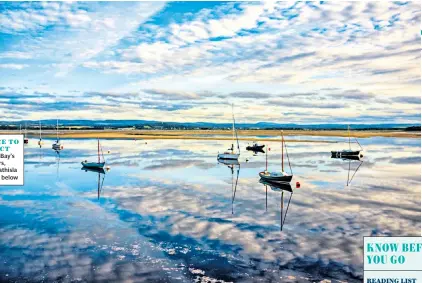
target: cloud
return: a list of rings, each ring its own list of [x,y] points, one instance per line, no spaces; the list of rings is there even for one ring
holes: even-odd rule
[[[415,104],[420,105],[421,103],[421,97],[419,96],[399,96],[401,97],[396,97],[391,99],[395,102],[409,104]]]
[[[348,108],[348,105],[341,104],[337,103],[324,103],[308,101],[295,101],[288,99],[281,100],[279,99],[270,99],[265,102],[269,105],[273,105],[285,107],[289,107],[293,109],[296,108],[317,109],[341,109]]]
[[[258,99],[267,98],[271,97],[271,94],[258,92],[234,92],[229,94],[229,96],[233,97],[242,98],[251,98]]]
[[[31,59],[33,55],[29,53],[17,51],[11,51],[7,52],[4,52],[0,53],[0,59],[8,58],[17,59]]]
[[[23,64],[17,64],[12,63],[8,64],[0,64],[0,68],[6,69],[21,70],[25,68],[29,67],[29,65]]]
[[[176,100],[197,99],[201,99],[201,98],[200,94],[192,92],[183,92],[166,90],[148,89],[141,90],[147,94],[151,94],[155,96],[155,95],[160,97],[160,99],[167,100]]]
[[[153,109],[163,111],[176,111],[190,109],[194,107],[192,104],[172,104],[164,102],[150,101],[144,101],[139,104],[140,108],[145,109]]]
[[[61,110],[62,115],[68,117],[98,117],[99,113],[90,112],[82,105],[103,105],[102,114],[112,118],[118,110],[128,119],[144,115],[151,119],[178,121],[203,121],[226,122],[231,118],[219,108],[229,100],[243,108],[238,118],[258,123],[262,119],[280,121],[280,108],[284,107],[289,118],[298,122],[315,122],[332,118],[333,122],[339,122],[343,119],[367,122],[382,121],[418,122],[416,105],[420,90],[420,37],[413,32],[420,24],[420,7],[411,2],[401,6],[391,2],[349,3],[317,2],[281,2],[261,3],[209,2],[198,5],[190,3],[128,3],[37,2],[19,3],[6,3],[0,13],[0,30],[10,38],[7,45],[0,47],[0,68],[5,69],[4,87],[20,85],[23,77],[31,91],[42,91],[57,94],[58,101],[69,101],[71,95],[81,108],[73,107],[69,111]],[[46,77],[50,78],[47,85],[39,85]],[[390,103],[395,112],[384,106]],[[243,103],[257,98],[256,103]],[[37,110],[35,116],[43,114]]]

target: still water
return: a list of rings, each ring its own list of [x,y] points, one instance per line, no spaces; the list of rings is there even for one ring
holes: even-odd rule
[[[230,146],[228,141],[162,140],[141,141],[127,140],[101,140],[109,170],[104,174],[81,170],[80,162],[84,160],[96,160],[97,140],[63,140],[64,149],[59,155],[50,149],[52,140],[47,140],[43,148],[37,147],[37,139],[31,139],[25,150],[25,187],[0,187],[0,280],[23,282],[227,282],[314,282],[326,279],[356,282],[362,281],[362,250],[363,236],[420,235],[421,228],[420,167],[420,139],[370,138],[359,140],[365,150],[362,162],[330,158],[330,151],[349,147],[343,143],[287,143],[294,177],[292,183],[293,193],[272,188],[259,183],[258,172],[265,168],[265,155],[242,151],[239,166],[229,166],[217,163],[216,155]],[[268,142],[269,151],[268,162],[270,170],[280,170],[280,142]],[[245,149],[247,142],[242,142],[240,148]],[[297,180],[301,186],[295,189]]]

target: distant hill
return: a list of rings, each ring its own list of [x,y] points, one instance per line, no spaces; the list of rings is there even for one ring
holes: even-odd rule
[[[149,128],[156,129],[216,129],[231,128],[232,124],[230,123],[191,122],[182,123],[180,122],[163,122],[148,120],[59,120],[60,127],[76,127],[96,129],[110,128],[114,129],[119,128],[135,127],[139,129]],[[287,123],[285,124],[269,122],[260,122],[256,123],[240,123],[236,124],[237,128],[242,129],[281,129],[326,130],[342,130],[347,129],[347,124],[303,124]],[[412,131],[420,131],[421,124],[398,124],[393,123],[389,124],[350,124],[352,130],[361,130],[378,129],[383,130],[392,129]],[[38,128],[39,121],[25,120],[27,121],[0,121],[0,129],[7,129],[18,128],[21,124],[23,128],[26,123],[27,128]],[[56,120],[42,120],[41,122],[43,127],[52,128],[56,126]]]

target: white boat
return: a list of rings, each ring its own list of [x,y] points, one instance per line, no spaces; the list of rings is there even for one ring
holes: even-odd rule
[[[293,176],[292,171],[290,174],[284,171],[284,152],[285,144],[284,140],[283,131],[281,133],[282,143],[282,147],[281,145],[282,150],[281,159],[281,171],[279,172],[268,172],[268,160],[267,155],[268,149],[266,152],[266,167],[265,171],[259,173],[259,175],[264,181],[280,183],[287,183],[291,182]],[[287,147],[286,149],[286,154],[287,152]],[[290,160],[289,162],[289,167],[290,165]],[[291,172],[291,168],[290,166],[290,170]]]
[[[240,149],[239,142],[236,129],[235,126],[235,121],[233,109],[233,103],[232,106],[232,111],[233,123],[232,128],[233,132],[233,136],[231,148],[227,149],[229,150],[222,153],[218,153],[217,158],[217,160],[238,160],[238,159],[240,155]],[[235,153],[234,146],[234,141],[236,138],[238,151],[236,152]]]
[[[52,146],[52,150],[53,149],[57,151],[59,151],[63,149],[63,147],[60,142],[59,135],[58,120],[57,121],[56,130],[56,134],[57,138],[55,142]]]
[[[42,134],[41,131],[42,133],[41,126],[41,121],[39,121],[39,139],[38,144],[41,148],[43,144],[42,138]]]
[[[89,162],[86,160],[82,162],[81,163],[84,168],[97,169],[103,168],[105,164],[104,156],[101,147],[101,151],[102,159],[103,159],[101,162],[100,151],[100,147],[99,138],[98,140],[98,148],[97,152],[98,156],[98,162]]]

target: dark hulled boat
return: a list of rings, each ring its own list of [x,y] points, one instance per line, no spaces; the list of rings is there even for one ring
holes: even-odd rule
[[[331,157],[334,158],[340,158],[348,156],[364,156],[360,153],[363,149],[355,137],[356,142],[361,148],[361,150],[353,150],[351,149],[350,134],[350,128],[348,125],[349,148],[349,149],[338,151],[331,151]]]
[[[256,143],[255,142],[252,146],[248,146],[247,145],[246,150],[255,152],[255,153],[259,152],[264,153],[263,147],[264,149],[265,145],[259,145]]]

